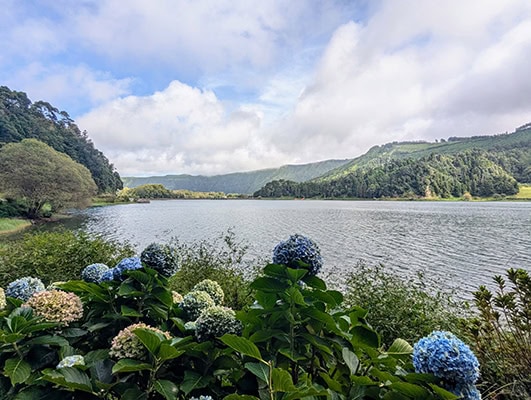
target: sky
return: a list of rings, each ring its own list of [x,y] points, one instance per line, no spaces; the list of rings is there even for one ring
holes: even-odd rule
[[[452,136],[489,135],[510,132],[531,120],[531,1],[525,0],[178,0],[0,0],[0,85],[25,92],[33,102],[43,100],[68,113],[124,177],[175,174],[212,175],[359,156],[375,145],[396,141],[422,140],[431,141]]]

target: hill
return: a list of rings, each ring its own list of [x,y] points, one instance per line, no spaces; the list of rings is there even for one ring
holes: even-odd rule
[[[396,142],[371,148],[367,153],[315,179],[300,183],[284,180],[271,181],[253,195],[260,197],[279,197],[283,196],[333,198],[347,197],[366,198],[397,197],[439,197],[443,198],[464,196],[467,192],[474,196],[512,195],[518,192],[518,183],[531,183],[531,125],[527,124],[510,134],[464,138],[450,138],[439,143],[415,142]]]
[[[81,132],[74,122],[65,111],[60,111],[47,102],[39,101],[32,103],[24,92],[13,91],[4,86],[0,86],[0,147],[5,143],[18,142],[28,138],[33,138],[43,142],[60,152],[66,154],[77,162],[85,166],[91,173],[100,193],[109,192],[113,193],[118,189],[122,189],[122,183],[119,175],[102,152],[96,149],[85,131]]]
[[[419,159],[430,156],[431,154],[452,155],[472,150],[482,150],[488,152],[491,156],[498,155],[500,159],[499,162],[520,182],[531,182],[531,170],[524,171],[531,166],[531,125],[527,124],[515,130],[515,132],[490,136],[460,137],[451,137],[436,143],[422,142],[394,142],[373,147],[366,153],[335,169],[330,171],[316,180],[321,181],[334,180],[353,172],[359,168],[380,166],[391,160],[410,159]],[[508,159],[503,161],[503,157]]]
[[[143,177],[122,177],[124,186],[132,188],[147,184],[161,184],[170,190],[188,190],[200,192],[219,192],[230,193],[251,194],[271,181],[283,179],[298,182],[310,180],[323,175],[330,170],[338,167],[350,161],[351,160],[329,160],[325,161],[300,165],[287,165],[274,169],[267,169],[254,171],[225,174],[212,176],[174,175]]]

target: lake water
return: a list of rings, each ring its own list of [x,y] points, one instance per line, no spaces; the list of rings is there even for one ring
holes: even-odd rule
[[[77,227],[115,239],[133,243],[139,251],[153,241],[164,242],[173,237],[182,242],[192,242],[217,238],[229,229],[234,231],[237,239],[245,241],[250,247],[249,256],[270,257],[272,249],[281,240],[287,239],[291,234],[298,233],[311,237],[320,247],[325,266],[323,271],[340,283],[346,272],[353,270],[361,258],[371,265],[381,263],[398,274],[406,276],[422,271],[439,282],[442,288],[455,287],[468,292],[475,290],[480,284],[490,284],[492,275],[503,274],[508,267],[531,269],[531,202],[442,202],[262,200],[169,200],[140,204],[120,205],[89,209],[81,212],[75,220]]]

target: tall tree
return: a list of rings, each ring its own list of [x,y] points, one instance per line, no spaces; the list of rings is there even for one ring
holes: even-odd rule
[[[20,142],[7,144],[0,149],[0,190],[7,198],[19,198],[25,201],[27,205],[27,214],[29,218],[36,218],[40,217],[43,205],[48,203],[52,206],[52,210],[58,211],[67,207],[83,207],[89,204],[91,197],[97,192],[97,187],[92,178],[89,170],[66,155],[55,150],[46,144],[35,139],[25,139]]]

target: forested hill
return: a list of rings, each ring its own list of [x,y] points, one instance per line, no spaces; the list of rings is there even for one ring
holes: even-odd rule
[[[451,138],[441,143],[394,143],[374,147],[367,153],[317,179],[300,183],[283,180],[272,181],[253,194],[258,197],[279,197],[283,196],[333,198],[345,197],[366,198],[397,197],[439,197],[443,198],[464,196],[467,192],[474,196],[512,195],[518,192],[518,182],[531,184],[531,127],[528,123],[511,134],[470,138]]]
[[[362,167],[375,167],[384,164],[390,160],[397,160],[409,158],[420,159],[433,154],[447,155],[460,153],[470,150],[480,150],[510,158],[510,161],[505,163],[504,167],[509,168],[516,179],[522,182],[529,182],[531,178],[531,172],[527,170],[527,176],[522,176],[525,169],[531,165],[531,123],[517,128],[514,133],[489,136],[461,137],[450,137],[434,143],[424,142],[395,142],[373,147],[366,153],[335,169],[323,175],[319,180],[333,180],[350,173]]]
[[[299,182],[310,180],[320,176],[332,169],[336,168],[350,161],[351,160],[329,160],[325,161],[301,165],[287,165],[274,169],[267,169],[248,172],[243,172],[220,175],[210,176],[174,175],[143,177],[123,177],[124,186],[132,188],[147,184],[163,184],[167,189],[174,190],[182,189],[200,192],[219,192],[230,193],[251,194],[262,187],[267,183],[274,180],[284,179]]]
[[[32,103],[24,92],[13,91],[4,86],[0,86],[0,148],[4,143],[19,142],[27,138],[37,139],[47,144],[56,150],[66,154],[76,161],[85,166],[90,172],[100,192],[113,192],[124,187],[119,175],[102,152],[96,149],[88,137],[86,132],[81,132],[74,122],[65,111],[60,111],[47,102],[39,101]]]

